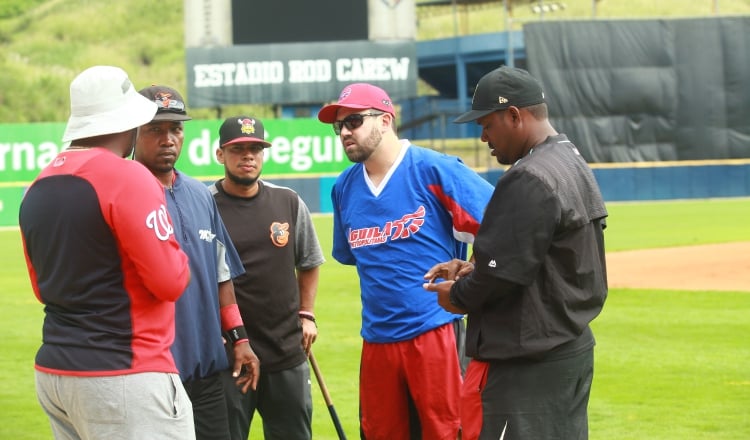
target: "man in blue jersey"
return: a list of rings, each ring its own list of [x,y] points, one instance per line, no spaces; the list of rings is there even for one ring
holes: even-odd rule
[[[232,279],[244,273],[244,269],[222,220],[213,197],[205,184],[176,170],[175,164],[181,152],[184,139],[183,123],[191,118],[187,115],[184,101],[177,91],[169,87],[157,85],[143,89],[139,93],[158,105],[157,113],[150,122],[141,127],[137,138],[134,159],[147,167],[163,186],[166,193],[167,207],[174,224],[175,237],[189,258],[192,277],[184,293],[176,305],[175,340],[171,348],[184,386],[192,402],[197,439],[230,439],[229,426],[222,379],[219,374],[229,367],[222,337],[222,329],[230,335],[227,343],[233,346],[234,357],[233,374],[244,391],[256,386],[259,374],[259,360],[251,349],[235,297]],[[240,370],[244,365],[248,373],[240,377]]]
[[[360,376],[361,430],[366,439],[406,439],[414,436],[415,423],[410,414],[411,405],[416,410],[421,437],[427,439],[455,439],[460,429],[459,402],[461,376],[454,325],[462,320],[462,315],[447,312],[438,305],[433,295],[422,290],[422,277],[428,269],[446,257],[466,259],[467,243],[471,243],[482,219],[482,213],[492,193],[492,186],[456,158],[413,145],[406,140],[399,140],[396,130],[396,112],[387,92],[371,84],[357,83],[344,87],[336,103],[323,107],[318,114],[319,121],[332,124],[349,159],[355,163],[338,177],[332,190],[334,214],[333,257],[343,264],[356,265],[360,279],[363,341]]]

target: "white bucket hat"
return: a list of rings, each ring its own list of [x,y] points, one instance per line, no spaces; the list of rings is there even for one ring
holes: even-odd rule
[[[140,94],[135,89],[126,72],[120,68],[111,66],[93,66],[80,73],[70,84],[70,98],[71,114],[64,133],[62,141],[67,142],[102,135],[125,132],[150,122],[156,113],[157,105]]]

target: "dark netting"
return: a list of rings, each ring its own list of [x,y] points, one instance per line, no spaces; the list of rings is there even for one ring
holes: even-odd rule
[[[537,22],[523,26],[529,71],[542,81],[546,91],[551,120],[558,130],[567,134],[589,162],[621,162],[750,158],[750,17],[699,18],[701,19]]]

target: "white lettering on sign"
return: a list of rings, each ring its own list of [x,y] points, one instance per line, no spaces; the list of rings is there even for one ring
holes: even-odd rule
[[[399,59],[395,58],[341,58],[336,61],[336,79],[341,82],[388,80],[404,80],[408,79],[408,75],[410,59],[406,56]]]
[[[285,80],[285,76],[288,72],[287,81],[292,84],[323,83],[333,80],[333,69],[331,61],[326,59],[288,60],[286,69],[282,61],[271,61],[211,64],[197,64],[193,66],[195,76],[194,87],[199,88],[275,84],[282,84]],[[335,60],[335,80],[341,82],[376,81],[408,80],[410,60],[409,58],[382,57],[366,58],[340,58]]]
[[[280,136],[272,139],[272,148],[265,149],[266,157],[272,161],[279,164],[289,164],[292,170],[299,172],[309,171],[315,163],[322,163],[343,162],[344,152],[338,137],[301,136],[290,138]]]
[[[282,62],[278,61],[264,61],[262,62],[228,63],[216,64],[197,64],[193,66],[195,76],[194,87],[201,88],[240,85],[248,85],[279,84],[284,82],[284,66]]]
[[[51,162],[61,149],[54,142],[41,142],[38,147],[29,142],[7,143],[0,143],[0,171],[11,170],[15,171],[41,169]]]
[[[314,60],[292,60],[288,61],[289,75],[289,83],[304,83],[327,82],[332,79],[332,73],[331,62],[326,59],[318,59]]]
[[[215,152],[218,147],[218,138],[212,142],[211,131],[207,129],[202,129],[200,133],[199,137],[190,140],[187,144],[187,154],[191,164],[202,166],[206,166],[219,163],[215,156]]]

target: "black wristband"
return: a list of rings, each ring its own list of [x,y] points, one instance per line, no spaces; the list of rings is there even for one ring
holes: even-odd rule
[[[237,326],[227,331],[227,337],[230,343],[233,345],[242,340],[249,340],[248,336],[244,326]]]
[[[317,329],[317,325],[315,317],[312,313],[304,312],[299,312],[298,316],[299,316],[300,319],[305,319],[310,321],[314,323]]]
[[[299,317],[302,319],[306,319],[311,321],[315,323],[316,321],[316,319],[312,316],[304,314],[299,314]]]

